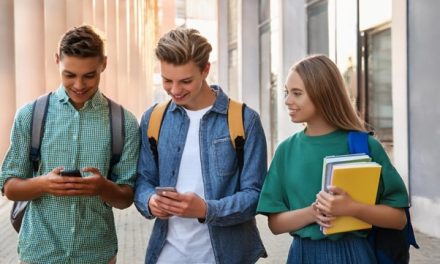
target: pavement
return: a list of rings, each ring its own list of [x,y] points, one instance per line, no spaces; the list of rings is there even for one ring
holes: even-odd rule
[[[114,210],[119,243],[118,264],[140,264],[144,263],[145,250],[154,221],[146,220],[137,212],[135,207],[132,206],[124,210]],[[17,235],[10,224],[9,219],[9,215],[12,202],[8,201],[4,197],[0,197],[0,264],[18,264],[17,248]],[[278,235],[273,235],[267,227],[267,221],[266,217],[258,215],[257,218],[257,223],[265,246],[269,254],[268,258],[259,260],[257,264],[270,263],[285,263],[291,240],[290,236],[286,234]],[[421,248],[418,250],[411,248],[411,264],[425,264],[440,263],[440,238],[435,238],[416,231],[416,238]]]

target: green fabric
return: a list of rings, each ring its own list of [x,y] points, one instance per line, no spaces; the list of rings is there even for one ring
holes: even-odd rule
[[[321,189],[323,158],[327,156],[348,154],[348,131],[337,131],[321,136],[307,136],[302,130],[282,142],[277,149],[271,164],[261,193],[257,211],[264,214],[275,213],[304,208],[311,205],[316,199],[316,195]],[[368,140],[371,152],[372,160],[382,165],[381,180],[378,192],[378,199],[377,203],[384,204],[394,207],[408,207],[408,196],[406,188],[400,176],[391,163],[382,146],[374,137],[370,136]],[[297,235],[304,238],[319,239],[327,238],[322,234],[317,224],[311,224],[290,234]],[[339,239],[344,234],[336,234],[326,237],[331,239]],[[365,236],[365,231],[351,232],[360,236]]]
[[[117,252],[117,241],[112,208],[108,206],[98,197],[58,197],[47,194],[32,201],[27,209],[19,237],[19,260],[29,263],[107,263]],[[99,91],[87,102],[82,109],[76,110],[71,104],[64,88],[60,87],[51,97],[41,148],[41,162],[38,175],[46,174],[56,167],[64,166],[66,170],[90,166],[98,168],[104,176],[107,176],[111,155],[111,136],[109,121],[109,111],[107,101]],[[11,144],[2,166],[0,180],[0,186],[2,190],[6,180],[11,177],[32,178],[32,165],[29,159],[31,118],[32,104],[28,104],[19,110],[15,118],[11,136]],[[139,133],[137,119],[130,113],[125,110],[125,137],[124,148],[120,162],[113,167],[113,174],[117,175],[116,183],[133,186],[135,182],[139,147]]]

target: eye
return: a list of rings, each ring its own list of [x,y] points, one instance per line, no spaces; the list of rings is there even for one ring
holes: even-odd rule
[[[64,77],[70,79],[75,78],[75,75],[68,74],[64,74]]]
[[[182,83],[185,84],[189,84],[193,81],[191,80],[183,80]]]
[[[89,74],[91,75],[86,75],[85,78],[90,79],[91,79],[95,78],[96,74]]]
[[[285,89],[284,88],[283,93],[285,99],[288,95],[289,94],[287,89]]]

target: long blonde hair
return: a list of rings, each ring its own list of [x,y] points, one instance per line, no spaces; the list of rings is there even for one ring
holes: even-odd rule
[[[340,72],[334,62],[324,55],[313,55],[303,59],[294,65],[290,70],[298,73],[304,83],[306,91],[314,105],[328,123],[340,129],[346,130],[367,131],[366,126],[364,121],[359,117],[350,101],[347,89],[346,89]]]

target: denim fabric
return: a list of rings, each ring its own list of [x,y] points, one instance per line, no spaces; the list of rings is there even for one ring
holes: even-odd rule
[[[261,257],[266,256],[266,252],[260,238],[255,219],[257,203],[267,169],[266,142],[264,132],[258,114],[247,106],[244,112],[244,122],[246,137],[246,142],[244,148],[244,166],[240,176],[238,172],[236,153],[231,143],[227,120],[228,98],[218,86],[212,86],[218,95],[213,106],[201,119],[199,132],[203,183],[205,191],[205,198],[208,208],[205,222],[208,226],[215,257],[216,263],[254,263]],[[159,164],[157,169],[147,136],[147,128],[152,109],[148,110],[143,116],[141,122],[141,136],[142,140],[135,194],[135,204],[140,213],[148,219],[154,218],[150,213],[148,207],[148,201],[154,193],[154,186],[176,186],[178,172],[189,124],[189,118],[181,107],[171,103],[165,114],[161,128],[158,142]],[[145,263],[156,263],[166,239],[168,221],[156,219],[147,250]]]
[[[289,264],[373,264],[377,263],[373,251],[366,238],[356,236],[354,235],[348,234],[340,239],[335,241],[329,239],[313,240],[296,236],[295,237],[290,248],[289,254],[287,262]]]

